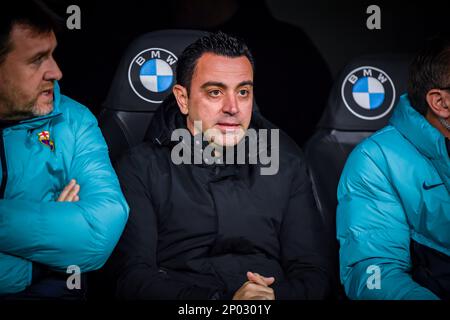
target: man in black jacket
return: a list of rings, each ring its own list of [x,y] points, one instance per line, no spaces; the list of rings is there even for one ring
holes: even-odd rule
[[[162,104],[150,125],[145,143],[128,151],[115,166],[130,208],[130,214],[127,226],[106,268],[108,275],[114,281],[116,297],[128,299],[323,299],[329,295],[331,288],[330,269],[324,233],[316,207],[301,151],[292,141],[253,110],[253,59],[245,43],[220,32],[203,37],[188,47],[179,59],[177,69],[177,81],[172,94]]]

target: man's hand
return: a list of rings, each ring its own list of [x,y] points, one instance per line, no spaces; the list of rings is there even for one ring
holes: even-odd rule
[[[80,186],[77,184],[75,179],[72,179],[68,185],[64,188],[57,200],[59,202],[75,202],[79,201],[79,197],[78,194],[80,190]]]
[[[249,281],[265,286],[269,286],[273,284],[275,280],[275,278],[273,277],[266,277],[262,276],[257,273],[249,272],[247,272],[247,277]]]
[[[233,300],[275,300],[274,291],[268,286],[274,283],[275,279],[274,277],[264,277],[256,273],[248,272],[247,275],[249,281],[245,282],[242,286],[233,296]]]

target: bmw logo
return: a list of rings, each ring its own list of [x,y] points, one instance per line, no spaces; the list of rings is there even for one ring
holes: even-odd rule
[[[159,48],[151,48],[143,51],[135,56],[129,66],[128,77],[129,83],[134,92],[143,100],[153,103],[161,103],[167,95],[174,81],[175,77],[174,75],[177,58],[174,54],[167,50]]]
[[[341,93],[344,104],[351,113],[357,117],[366,120],[375,120],[383,117],[390,112],[395,102],[395,88],[391,79],[383,70],[369,66],[364,66],[353,70],[347,75],[342,85]]]

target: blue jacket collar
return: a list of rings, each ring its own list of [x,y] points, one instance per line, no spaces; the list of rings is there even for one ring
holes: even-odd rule
[[[420,114],[412,107],[406,93],[400,97],[400,99],[389,122],[393,126],[425,156],[431,159],[448,159],[448,153],[446,148],[445,137]]]
[[[19,122],[16,126],[12,127],[13,131],[15,129],[26,129],[39,127],[49,119],[61,115],[60,107],[61,99],[60,87],[57,81],[55,81],[54,84],[54,96],[53,111],[50,113],[46,115],[25,120]]]

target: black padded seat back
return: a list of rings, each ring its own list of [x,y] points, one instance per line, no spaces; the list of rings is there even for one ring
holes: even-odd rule
[[[162,30],[144,34],[133,41],[126,51],[119,64],[106,99],[99,116],[99,124],[110,151],[111,161],[115,161],[121,152],[142,142],[155,111],[164,99],[172,90],[176,77],[176,66],[178,58],[186,47],[208,33],[202,31],[192,30]]]
[[[323,235],[329,244],[329,254],[332,258],[334,267],[335,293],[339,299],[345,299],[345,294],[343,288],[339,283],[339,246],[336,236],[337,187],[343,168],[348,157],[356,145],[376,131],[387,125],[390,116],[401,95],[406,92],[408,69],[412,56],[405,54],[380,54],[359,57],[350,62],[342,71],[333,85],[326,108],[319,123],[315,133],[307,142],[304,149],[315,196],[321,217],[327,231]]]
[[[335,212],[337,203],[336,192],[339,179],[347,158],[353,148],[365,138],[369,136],[386,125],[400,96],[406,92],[408,69],[412,56],[405,54],[372,54],[356,58],[349,63],[342,71],[335,82],[329,97],[328,104],[314,134],[305,145],[305,155],[308,162],[318,204],[324,221],[335,220]]]

